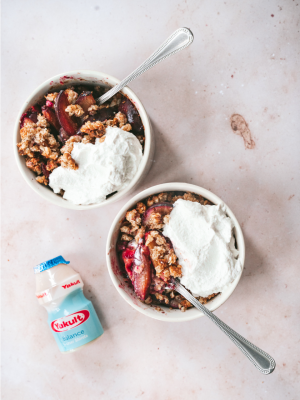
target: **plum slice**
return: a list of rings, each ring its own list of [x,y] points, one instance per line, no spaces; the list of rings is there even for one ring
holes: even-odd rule
[[[65,129],[61,128],[59,129],[59,133],[58,137],[60,141],[64,144],[70,137],[64,130]]]
[[[46,168],[45,162],[44,164],[42,161],[41,166],[42,172],[47,179],[49,178],[50,173]]]
[[[31,108],[31,112],[34,113],[35,113],[39,114],[41,111],[41,107],[38,105],[33,105]]]
[[[92,105],[95,105],[96,103],[96,102],[93,96],[92,92],[88,91],[81,93],[76,101],[75,105],[76,103],[78,106],[79,104],[86,114],[88,112],[88,108]]]
[[[42,107],[42,112],[44,116],[51,125],[58,131],[59,131],[61,127],[55,112],[53,109],[45,105],[45,106]]]
[[[155,213],[159,213],[163,217],[170,214],[173,208],[173,206],[171,203],[165,202],[163,203],[159,203],[155,204],[148,208],[144,214],[143,213],[142,225],[146,226],[151,224],[151,215]]]
[[[56,99],[55,105],[55,109],[56,115],[61,126],[68,135],[71,136],[75,135],[78,129],[77,123],[75,121],[65,110],[69,105],[68,96],[66,91],[62,90],[61,90],[58,95]]]
[[[127,116],[128,123],[131,124],[132,128],[135,133],[140,133],[144,131],[144,128],[141,119],[137,110],[130,100],[126,99],[120,103],[119,106],[118,110]]]
[[[122,252],[122,259],[124,263],[126,272],[131,280],[132,282],[133,280],[133,270],[132,265],[133,267],[134,257],[135,251],[137,247],[137,244],[134,239],[133,241],[129,242]]]
[[[34,112],[29,116],[29,120],[30,119],[35,123],[37,123],[38,119],[37,116],[39,115],[35,112]]]
[[[143,301],[148,297],[150,289],[152,274],[152,268],[149,249],[148,247],[141,243],[140,242],[136,249],[134,254],[134,258],[132,266],[133,276],[133,282],[134,290],[138,297]]]
[[[104,122],[102,121],[113,119],[117,111],[117,107],[109,107],[107,108],[103,108],[98,111],[95,115],[89,117],[87,120],[92,122],[97,121]]]

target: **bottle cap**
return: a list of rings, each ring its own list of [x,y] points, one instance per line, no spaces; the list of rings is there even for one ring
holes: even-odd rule
[[[39,273],[49,269],[57,265],[62,264],[69,264],[70,262],[65,260],[62,256],[59,256],[55,258],[41,263],[34,267],[34,274]]]

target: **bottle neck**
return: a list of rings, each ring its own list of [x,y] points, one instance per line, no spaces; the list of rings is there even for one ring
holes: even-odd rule
[[[36,296],[40,304],[45,306],[46,304],[60,302],[64,298],[68,296],[73,292],[79,289],[83,290],[83,282],[79,274],[73,272],[73,275],[68,277],[63,280],[58,282],[53,286],[47,289],[37,292],[36,291]]]

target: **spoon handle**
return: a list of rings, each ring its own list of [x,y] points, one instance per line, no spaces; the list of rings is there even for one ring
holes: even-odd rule
[[[130,82],[146,71],[154,66],[161,61],[183,49],[190,45],[193,41],[194,36],[190,29],[186,28],[180,28],[173,33],[148,59],[129,75],[117,85],[115,86],[106,93],[97,99],[97,104],[100,105],[107,101],[110,98],[124,88]]]
[[[201,311],[215,323],[232,341],[246,356],[254,365],[258,370],[264,374],[269,374],[273,372],[276,366],[275,360],[268,354],[253,344],[236,332],[223,322],[210,311],[203,305],[193,296],[177,281],[174,289],[181,294],[199,310]]]

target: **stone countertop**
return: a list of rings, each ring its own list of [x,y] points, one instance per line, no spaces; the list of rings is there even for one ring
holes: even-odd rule
[[[296,400],[300,393],[299,364],[299,152],[299,25],[300,7],[298,0],[281,2],[273,0],[182,1],[64,1],[38,2],[40,1],[3,1],[2,96],[2,239],[2,398],[6,400],[99,399],[251,399]],[[28,95],[43,81],[57,74],[77,69],[104,71],[121,79],[131,72],[176,29],[182,26],[190,27],[196,37],[192,46],[153,68],[130,85],[142,101],[153,123],[156,137],[156,155],[148,176],[136,192],[159,183],[177,181],[193,183],[211,190],[225,201],[234,212],[242,227],[246,243],[246,263],[242,278],[235,292],[216,314],[233,328],[273,356],[278,364],[275,372],[269,376],[261,375],[228,339],[205,318],[185,323],[165,323],[147,318],[125,303],[112,284],[106,268],[105,245],[108,230],[117,212],[128,198],[104,209],[79,212],[60,208],[45,201],[33,192],[20,175],[13,156],[12,137],[16,116]],[[46,311],[36,302],[33,265],[60,254],[64,255],[85,281],[85,293],[94,304],[105,330],[103,337],[83,350],[69,355],[61,355],[47,325]],[[231,126],[231,118],[235,113],[243,117],[249,128],[244,141]]]

